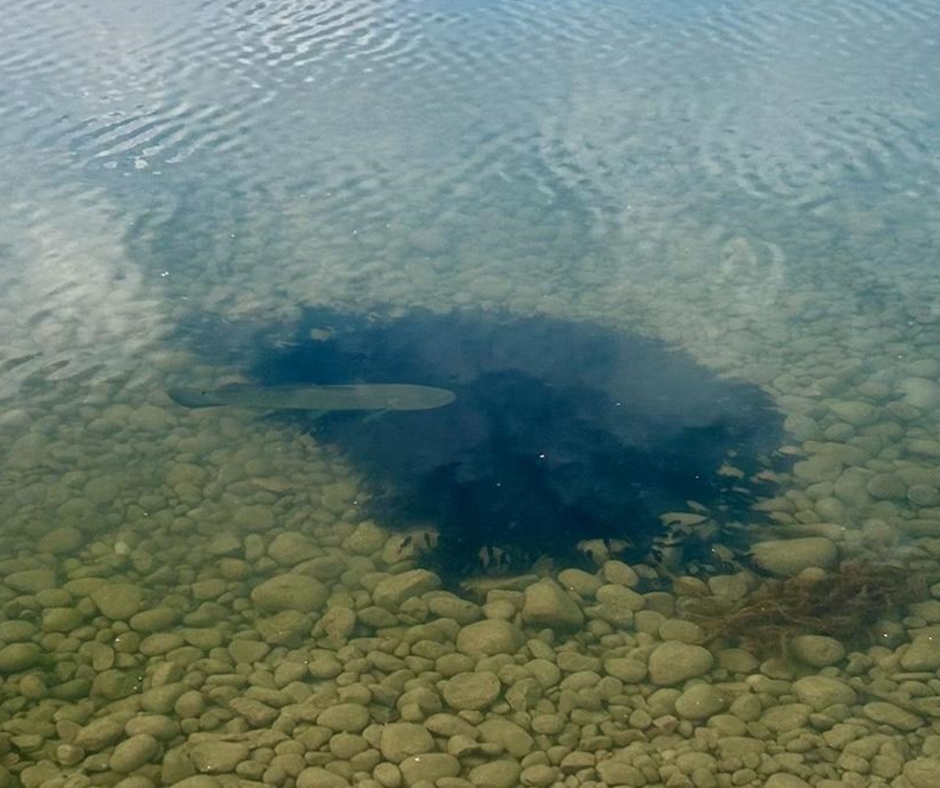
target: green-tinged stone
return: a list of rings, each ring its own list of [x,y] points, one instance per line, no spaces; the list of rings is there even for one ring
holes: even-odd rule
[[[0,649],[0,674],[7,674],[16,673],[32,667],[39,662],[43,651],[36,645],[32,643],[13,643]]]
[[[297,611],[303,613],[311,613],[321,609],[329,595],[328,589],[320,582],[308,576],[295,573],[286,573],[271,578],[253,589],[251,593],[251,599],[259,610],[270,613],[286,611]]]
[[[128,583],[114,583],[102,586],[91,593],[92,600],[103,615],[114,620],[128,620],[139,612],[143,599],[143,591],[139,586]]]
[[[34,594],[42,590],[55,587],[56,583],[55,571],[46,569],[31,569],[12,573],[4,577],[3,581],[5,585],[18,592],[26,594]]]

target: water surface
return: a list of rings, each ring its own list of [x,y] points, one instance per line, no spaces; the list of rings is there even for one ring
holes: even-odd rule
[[[46,607],[78,609],[82,625],[28,633],[59,666],[41,679],[103,706],[147,687],[158,658],[144,658],[123,640],[132,612],[165,602],[182,616],[188,648],[247,639],[281,660],[300,634],[270,627],[250,596],[262,577],[307,555],[343,610],[362,603],[365,556],[386,570],[412,558],[361,527],[362,470],[302,431],[249,412],[187,412],[163,393],[171,387],[217,387],[242,380],[253,348],[290,348],[305,309],[327,306],[345,313],[467,309],[590,323],[672,344],[708,370],[759,386],[781,412],[795,466],[763,509],[787,537],[820,537],[847,554],[933,571],[940,526],[940,331],[937,326],[940,164],[939,8],[926,0],[583,1],[216,0],[149,3],[0,0],[0,169],[5,199],[0,218],[0,519],[1,604],[6,620],[47,621]],[[884,628],[882,643],[893,649],[930,631],[929,605]],[[4,685],[4,710],[29,716],[44,694],[19,673]],[[84,577],[136,589],[116,607],[93,597]],[[330,617],[330,648],[343,641],[342,613]],[[204,730],[222,729],[227,710],[203,720]],[[35,759],[52,758],[56,741],[48,737]],[[308,541],[285,550],[285,533]]]

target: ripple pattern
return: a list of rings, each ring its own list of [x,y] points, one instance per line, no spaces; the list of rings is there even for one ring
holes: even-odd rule
[[[7,161],[42,161],[49,178],[34,179],[27,202],[119,215],[107,230],[120,240],[108,253],[121,270],[144,271],[127,303],[147,303],[161,314],[212,303],[240,309],[290,294],[301,301],[341,292],[381,300],[422,280],[459,294],[470,271],[486,271],[494,293],[514,293],[523,276],[552,287],[571,280],[571,262],[601,254],[624,259],[677,257],[693,235],[712,246],[693,255],[716,285],[754,271],[753,303],[773,297],[757,286],[764,270],[780,288],[790,259],[772,225],[870,210],[899,199],[936,196],[940,179],[940,90],[932,76],[940,42],[923,32],[940,26],[940,8],[931,0],[809,0],[795,4],[755,0],[689,0],[682,2],[595,0],[210,0],[129,5],[120,0],[100,0],[88,9],[57,0],[0,0],[0,150]],[[26,222],[75,228],[82,222],[27,211]],[[10,354],[11,370],[44,363],[25,346]],[[38,312],[28,330],[42,335],[57,317]]]

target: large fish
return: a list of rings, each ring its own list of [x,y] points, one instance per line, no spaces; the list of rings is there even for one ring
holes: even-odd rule
[[[325,411],[410,411],[435,409],[449,404],[455,400],[454,393],[445,389],[419,385],[403,384],[310,385],[282,386],[260,386],[249,384],[230,384],[216,389],[172,388],[166,392],[176,403],[191,408],[230,406],[249,408]]]

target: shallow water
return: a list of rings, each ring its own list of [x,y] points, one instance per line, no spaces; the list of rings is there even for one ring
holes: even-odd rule
[[[373,571],[404,571],[418,542],[395,543],[360,525],[366,488],[355,465],[295,428],[248,412],[186,413],[162,393],[172,386],[221,386],[239,379],[254,348],[290,346],[306,307],[326,305],[345,311],[469,308],[592,322],[676,344],[710,370],[761,386],[786,416],[787,444],[796,463],[764,508],[787,538],[817,538],[842,556],[903,563],[933,581],[940,534],[940,341],[938,295],[940,92],[935,79],[940,11],[929,2],[569,2],[224,2],[139,4],[0,1],[0,168],[6,199],[0,218],[0,462],[1,646],[34,643],[1,659],[3,734],[41,736],[3,748],[2,767],[20,775],[25,764],[54,764],[23,784],[91,774],[137,774],[159,785],[174,782],[155,766],[181,743],[165,731],[151,756],[130,770],[55,754],[71,734],[45,729],[52,706],[76,707],[89,698],[97,716],[157,685],[182,664],[186,682],[199,685],[187,648],[216,653],[236,640],[269,641],[254,670],[275,672],[312,644],[264,623],[275,610],[251,599],[257,584],[299,562],[333,596],[308,604],[359,611],[358,627],[394,640],[428,605],[392,599],[397,622],[375,612]],[[877,689],[910,713],[912,700],[937,694],[933,603],[883,613],[881,648],[845,643],[862,656],[832,663],[842,679],[865,677],[864,661],[901,678]],[[915,704],[923,726],[853,707],[853,717],[907,732],[905,780],[919,788],[917,768],[932,769],[929,714]],[[201,684],[207,711],[168,708],[182,736],[256,725]],[[621,659],[643,627],[589,611],[580,646]],[[805,774],[783,758],[778,768],[835,785],[891,784],[893,766],[848,760]],[[349,635],[341,613],[304,623],[322,649],[341,652]],[[520,616],[522,599],[506,592],[485,615]],[[121,581],[120,607],[94,599],[95,584]],[[784,668],[736,665],[732,678],[785,676]],[[806,763],[828,764],[830,742],[808,738]],[[129,622],[140,610],[176,608],[164,624]],[[583,580],[574,592],[582,609],[593,609],[592,584]],[[678,714],[686,741],[707,722]],[[324,750],[305,738],[308,767],[318,769]],[[128,635],[167,637],[141,653]],[[308,541],[288,549],[272,540],[293,532]],[[582,720],[581,748],[602,725]],[[504,697],[489,714],[519,711]],[[816,717],[806,737],[829,729]],[[461,760],[462,775],[483,755]]]

